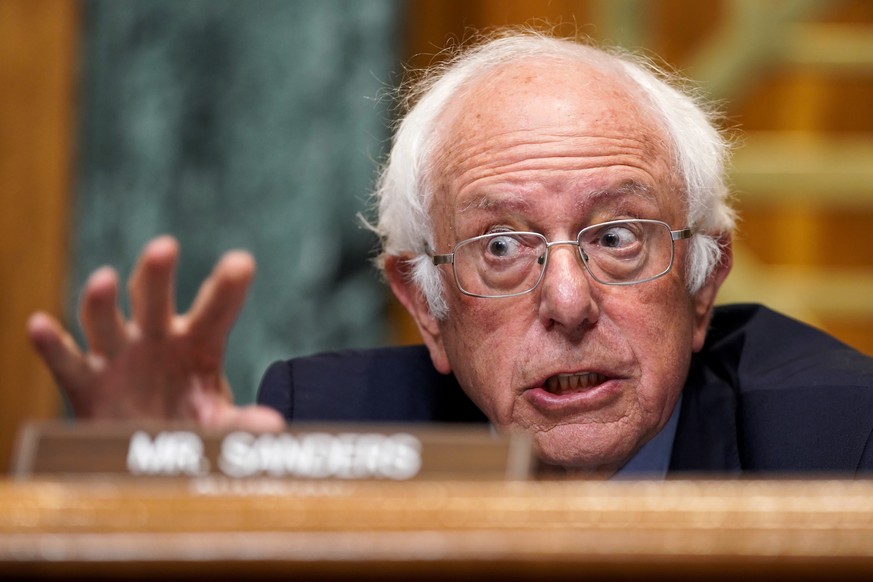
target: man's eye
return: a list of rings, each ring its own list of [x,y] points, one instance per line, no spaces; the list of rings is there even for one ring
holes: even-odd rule
[[[597,244],[603,248],[620,249],[635,243],[637,240],[636,234],[626,227],[612,227],[598,234]]]
[[[489,240],[487,247],[488,254],[498,257],[504,257],[511,256],[516,251],[518,244],[517,240],[510,236],[498,236]]]

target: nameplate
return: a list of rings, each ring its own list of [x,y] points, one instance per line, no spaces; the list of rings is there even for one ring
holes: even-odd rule
[[[530,476],[534,462],[530,439],[524,436],[498,436],[485,427],[442,425],[393,425],[357,424],[293,425],[288,431],[277,433],[255,433],[243,431],[207,432],[190,425],[142,425],[95,423],[49,423],[30,423],[21,430],[12,469],[16,478],[80,478],[110,476],[144,478],[194,478],[218,476],[236,479],[269,477],[308,480],[525,480]]]

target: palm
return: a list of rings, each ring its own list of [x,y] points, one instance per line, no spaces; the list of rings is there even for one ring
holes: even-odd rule
[[[219,370],[199,367],[194,363],[198,358],[198,347],[183,333],[174,333],[161,338],[141,337],[129,342],[123,350],[110,359],[93,354],[89,356],[88,382],[80,387],[70,386],[71,405],[78,416],[92,418],[160,418],[197,419],[199,407],[213,400],[220,402],[228,399],[226,384]],[[136,330],[131,330],[131,335],[137,336]]]

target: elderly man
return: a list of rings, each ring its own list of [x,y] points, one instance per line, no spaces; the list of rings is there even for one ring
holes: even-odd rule
[[[618,472],[717,471],[837,471],[853,474],[873,467],[873,364],[870,359],[805,326],[754,306],[713,309],[716,293],[730,270],[733,216],[722,174],[728,148],[704,109],[644,64],[570,41],[532,35],[493,38],[431,74],[409,97],[413,105],[400,123],[377,192],[383,269],[394,293],[415,319],[426,347],[347,352],[277,363],[265,374],[258,407],[234,407],[221,368],[225,339],[255,271],[247,253],[230,252],[219,262],[187,314],[175,315],[172,280],[178,249],[168,236],[154,241],[144,250],[130,284],[132,319],[127,323],[117,309],[117,275],[108,268],[93,273],[83,295],[81,318],[90,351],[84,355],[53,319],[37,314],[30,322],[30,336],[81,418],[188,418],[212,425],[276,430],[287,420],[488,421],[499,430],[531,433],[543,463],[567,473],[612,475]]]

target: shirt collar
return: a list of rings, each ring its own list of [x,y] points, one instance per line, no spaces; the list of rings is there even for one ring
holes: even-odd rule
[[[643,479],[661,479],[665,478],[669,467],[673,445],[676,433],[681,406],[681,395],[668,422],[656,436],[642,446],[637,453],[610,478],[614,480]]]

